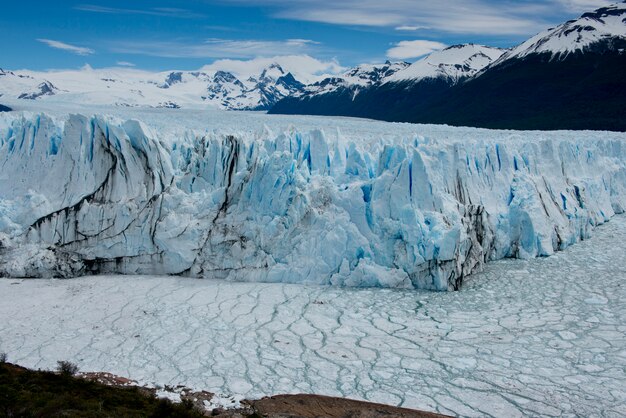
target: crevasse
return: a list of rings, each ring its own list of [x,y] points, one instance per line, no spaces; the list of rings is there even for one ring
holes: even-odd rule
[[[137,121],[121,121],[102,116],[74,115],[58,119],[43,114],[34,116],[3,115],[0,124],[0,275],[27,277],[66,277],[102,273],[143,274],[175,274],[233,280],[454,290],[460,288],[463,278],[481,268],[484,262],[505,257],[526,258],[549,255],[590,236],[593,228],[626,208],[626,152],[620,135],[585,132],[562,132],[530,135],[450,128],[447,138],[369,136],[359,140],[325,135],[322,130],[227,134],[216,132],[160,132]]]

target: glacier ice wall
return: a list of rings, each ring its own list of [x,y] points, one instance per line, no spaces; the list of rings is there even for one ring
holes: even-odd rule
[[[0,275],[27,277],[68,277],[96,273],[148,274],[175,274],[231,280],[458,290],[464,277],[481,268],[484,262],[505,257],[526,258],[549,255],[591,235],[592,228],[626,209],[626,150],[623,137],[587,132],[566,132],[526,138],[522,134],[452,129],[450,138],[368,136],[360,141],[327,134],[320,130],[229,134],[188,131],[161,132],[138,121],[122,121],[108,117],[73,115],[58,119],[44,115],[4,115],[0,121]]]

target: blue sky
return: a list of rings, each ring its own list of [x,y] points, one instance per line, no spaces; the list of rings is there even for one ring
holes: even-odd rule
[[[458,43],[471,42],[503,47],[511,46],[542,30],[611,2],[602,0],[266,0],[200,0],[178,1],[169,0],[101,1],[97,0],[11,1],[4,2],[0,19],[0,67],[11,69],[32,69],[37,70],[81,67],[86,64],[96,67],[126,66],[151,70],[180,69],[197,69],[218,59],[247,59],[285,55],[309,55],[323,62],[337,60],[343,67],[365,62],[382,62],[387,59],[414,61],[420,55],[441,47]]]

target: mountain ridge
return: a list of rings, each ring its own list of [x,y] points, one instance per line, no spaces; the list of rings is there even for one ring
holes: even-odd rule
[[[271,109],[269,113],[305,114],[351,116],[401,122],[445,124],[488,128],[533,130],[584,129],[626,131],[626,50],[626,1],[585,13],[579,19],[571,20],[541,33],[518,45],[477,71],[456,81],[446,80],[446,76],[415,81],[401,79],[401,72],[386,82],[361,91],[358,96],[349,96],[340,92],[333,95],[290,97],[282,99]],[[432,57],[426,57],[411,66],[426,62]]]
[[[4,100],[65,100],[93,104],[179,108],[200,108],[213,107],[226,110],[259,110],[277,114],[302,114],[363,117],[391,121],[446,124],[492,128],[527,129],[601,129],[626,130],[626,116],[623,111],[626,91],[626,1],[584,13],[580,17],[543,31],[509,50],[470,43],[454,45],[432,53],[413,63],[387,61],[381,64],[361,64],[337,74],[307,76],[290,68],[290,62],[277,57],[254,70],[228,71],[208,66],[196,71],[169,71],[157,73],[117,68],[95,70],[87,66],[81,70],[40,72],[0,70],[0,96]]]
[[[214,107],[227,110],[266,110],[285,96],[294,94],[303,89],[304,84],[295,78],[292,73],[276,63],[265,67],[258,73],[245,78],[224,70],[170,71],[155,73],[117,68],[95,70],[89,67],[78,70],[39,72],[0,70],[0,96],[21,100],[64,99],[71,101],[134,107],[138,106],[161,107],[165,104],[174,105],[166,107]]]

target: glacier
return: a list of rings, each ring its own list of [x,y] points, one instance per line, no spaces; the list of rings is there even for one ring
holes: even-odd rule
[[[14,277],[74,277],[89,274],[168,274],[242,281],[457,290],[467,275],[479,271],[487,261],[510,257],[527,258],[548,256],[592,235],[593,228],[626,209],[626,135],[606,132],[529,132],[499,131],[333,119],[312,128],[318,119],[289,119],[292,126],[278,129],[270,116],[256,114],[229,116],[245,127],[235,131],[236,124],[212,127],[210,119],[198,118],[189,126],[177,112],[166,121],[142,121],[111,116],[20,111],[0,115],[0,275]],[[246,129],[246,118],[257,121],[257,129]]]

